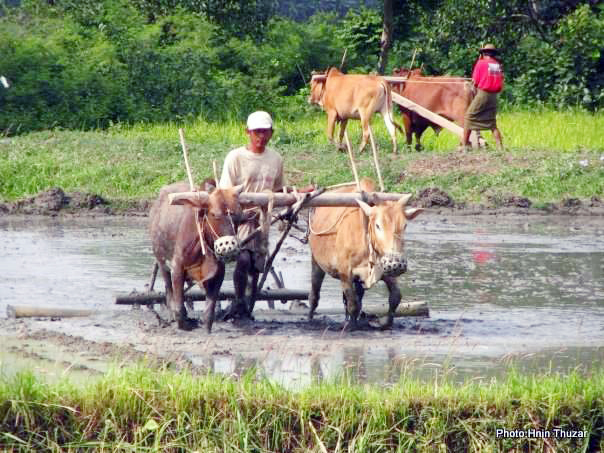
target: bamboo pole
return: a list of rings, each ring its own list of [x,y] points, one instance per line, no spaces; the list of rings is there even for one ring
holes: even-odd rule
[[[374,138],[371,126],[368,124],[369,129],[369,133],[373,156],[374,163],[376,170],[381,191],[384,192],[385,189],[383,181],[377,154],[377,149]]]
[[[347,193],[339,193],[327,192],[307,201],[304,207],[335,206],[358,207],[356,200],[361,200],[374,205],[387,201],[396,201],[409,194],[396,193],[374,192],[366,192],[362,194],[357,192]],[[248,192],[239,195],[239,201],[242,206],[268,206],[269,193],[256,193]],[[178,205],[186,204],[187,200],[196,197],[203,199],[207,199],[210,195],[206,192],[184,192],[169,194],[169,200],[171,204]],[[295,195],[290,193],[274,193],[274,206],[278,207],[291,206],[297,202]]]
[[[22,305],[7,305],[7,317],[11,319],[29,317],[55,317],[59,318],[68,317],[85,317],[96,313],[96,311],[87,309],[74,309],[58,307],[45,307]]]
[[[394,317],[424,316],[429,317],[429,311],[428,304],[423,301],[416,302],[400,303],[395,312]],[[271,311],[259,309],[254,311],[254,315],[262,315],[271,316],[275,313],[293,316],[306,316],[309,308],[303,307],[290,310]],[[387,304],[369,305],[363,307],[363,312],[370,317],[383,317],[388,316],[389,308]],[[340,309],[319,309],[314,313],[315,318],[322,315],[333,316],[345,315],[345,308]]]
[[[195,188],[191,170],[189,163],[188,156],[188,152],[184,136],[184,130],[181,128],[179,128],[179,133],[180,141],[184,157],[186,169],[189,181],[191,191],[195,191]],[[195,214],[196,225],[200,241],[201,250],[203,255],[206,256],[206,251],[200,224],[198,220],[199,220],[199,209],[195,208],[196,209]]]
[[[115,304],[120,305],[150,305],[154,304],[165,303],[165,294],[159,293],[145,293],[123,294],[116,296]],[[260,290],[256,299],[269,301],[280,300],[308,300],[308,291],[285,289]],[[427,303],[423,301],[400,303],[395,312],[394,317],[419,316],[429,316],[429,309]],[[389,308],[387,304],[366,305],[362,310],[369,316],[383,317],[388,315]],[[269,311],[260,309],[253,312],[268,315],[272,314],[299,316],[308,314],[308,308],[297,308],[292,310],[287,310]],[[201,301],[205,300],[205,293],[200,290],[193,290],[185,295],[185,299],[189,301]],[[325,309],[316,311],[314,316],[327,315],[334,316],[345,315],[345,311],[343,307],[342,309]],[[235,298],[234,290],[221,290],[219,296],[218,300],[231,300]]]
[[[347,131],[346,129],[345,132],[345,138],[347,150],[353,172],[358,191],[361,192],[360,182],[356,166],[354,159],[352,150],[348,136]]]
[[[463,128],[458,125],[414,102],[392,91],[392,101],[410,110],[415,112],[421,116],[459,136],[457,137],[463,138]],[[475,134],[470,139],[473,146],[477,143],[477,138]]]
[[[165,294],[161,292],[153,292],[139,293],[136,292],[132,293],[120,293],[115,296],[115,305],[132,305],[136,304],[143,305],[149,305],[165,303],[166,299]],[[270,291],[266,290],[259,291],[255,300],[308,300],[308,292],[303,290],[281,289],[271,289]],[[184,296],[185,301],[202,301],[206,300],[206,296],[205,292],[199,289],[188,291]],[[231,300],[235,299],[235,291],[230,289],[222,289],[219,293],[217,300]]]

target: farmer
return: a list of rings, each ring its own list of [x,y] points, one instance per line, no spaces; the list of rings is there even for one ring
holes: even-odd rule
[[[501,62],[498,56],[499,52],[493,44],[487,44],[479,50],[479,57],[473,69],[472,77],[473,83],[476,89],[476,94],[466,111],[464,121],[463,141],[462,145],[464,150],[468,149],[469,138],[472,130],[478,131],[483,130],[491,130],[498,149],[503,149],[502,136],[496,124],[497,102],[497,94],[503,89],[504,81],[504,76]]]
[[[248,116],[246,130],[249,140],[247,145],[231,150],[226,156],[219,185],[223,189],[243,184],[245,192],[282,191],[285,186],[283,171],[283,158],[275,151],[266,147],[273,134],[273,124],[271,116],[265,111],[256,111]],[[251,312],[253,308],[257,283],[259,276],[264,270],[268,245],[268,232],[256,234],[256,238],[245,245],[238,258],[234,273],[234,283],[237,302],[231,306],[230,315],[237,316],[243,315],[251,317]],[[246,221],[238,227],[238,234],[239,240],[245,238],[259,227],[261,214],[259,207],[246,210]],[[310,192],[314,189],[313,185],[297,190],[301,192]],[[243,302],[246,298],[246,287],[250,293],[248,303]]]

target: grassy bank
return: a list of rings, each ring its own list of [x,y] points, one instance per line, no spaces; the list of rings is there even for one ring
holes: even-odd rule
[[[586,199],[604,194],[604,113],[543,111],[501,113],[499,121],[507,149],[502,153],[491,148],[464,154],[457,152],[457,139],[446,131],[437,136],[430,130],[424,134],[423,142],[426,150],[420,153],[407,151],[402,146],[405,138],[400,135],[401,152],[395,156],[390,152],[389,140],[381,119],[375,117],[373,125],[379,144],[381,165],[388,191],[416,191],[435,186],[447,192],[458,202],[489,202],[511,194],[528,198],[538,205],[570,198]],[[53,130],[4,139],[0,142],[0,199],[12,200],[58,186],[67,191],[93,192],[113,200],[122,199],[152,198],[162,184],[186,178],[176,124],[140,124],[132,126],[118,125],[108,131],[84,132]],[[314,115],[291,122],[277,122],[272,145],[285,156],[288,181],[294,184],[318,183],[323,186],[353,180],[347,156],[328,144],[324,133],[325,115],[318,112]],[[195,179],[199,181],[212,175],[212,160],[220,166],[229,149],[246,142],[243,125],[238,123],[210,123],[200,120],[185,126]],[[370,153],[357,156],[361,175],[375,176]],[[350,124],[350,138],[357,148],[360,135],[358,121]]]
[[[103,451],[310,451],[515,451],[600,451],[604,446],[604,371],[585,376],[578,374],[531,377],[510,372],[506,380],[483,383],[469,382],[461,387],[435,377],[431,383],[405,379],[389,388],[352,385],[346,382],[314,385],[298,392],[288,392],[264,379],[256,379],[251,373],[239,380],[212,375],[196,377],[185,372],[155,371],[142,366],[114,371],[92,384],[78,387],[67,381],[47,385],[28,373],[0,381],[0,445],[20,451],[94,448]],[[525,437],[497,438],[497,429],[523,433]],[[561,432],[581,431],[587,438],[562,437]],[[550,438],[528,437],[539,432]]]

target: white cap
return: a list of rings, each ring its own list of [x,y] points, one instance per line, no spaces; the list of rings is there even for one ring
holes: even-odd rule
[[[248,116],[247,123],[247,130],[264,129],[272,129],[273,123],[270,114],[264,111],[256,111]]]

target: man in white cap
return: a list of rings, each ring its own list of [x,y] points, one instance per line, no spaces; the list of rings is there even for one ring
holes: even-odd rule
[[[280,154],[273,150],[266,147],[273,134],[273,122],[270,114],[264,111],[256,111],[248,116],[246,130],[249,140],[247,145],[231,150],[226,156],[219,184],[219,188],[229,188],[243,183],[245,192],[282,191],[285,185],[283,171],[283,160]],[[255,292],[259,275],[264,271],[268,242],[268,236],[258,234],[255,239],[249,242],[239,255],[234,273],[234,284],[238,307],[231,307],[231,313],[235,309],[240,314],[251,316],[255,299]],[[257,229],[260,223],[260,209],[254,207],[248,211],[248,220],[238,227],[238,236],[241,240]],[[249,302],[244,302],[246,288],[250,289]],[[313,185],[297,191],[302,192],[309,192],[313,190]]]

